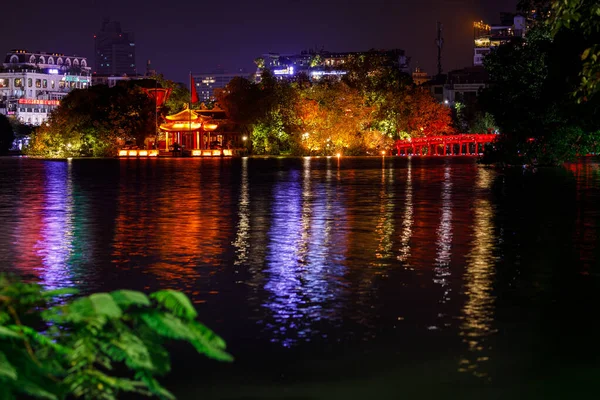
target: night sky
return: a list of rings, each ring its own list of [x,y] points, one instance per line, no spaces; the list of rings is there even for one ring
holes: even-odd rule
[[[69,0],[50,1],[30,0],[14,2],[3,11],[13,16],[5,15],[0,28],[0,52],[4,53],[15,48],[82,55],[93,61],[94,53],[93,34],[100,29],[102,17],[106,16],[121,22],[122,29],[135,32],[138,71],[144,73],[147,58],[152,60],[153,67],[170,79],[187,82],[188,72],[210,72],[219,67],[232,72],[244,68],[250,72],[254,71],[254,58],[268,52],[292,53],[311,48],[322,48],[333,51],[359,51],[374,48],[403,48],[411,59],[411,68],[419,66],[431,74],[436,71],[436,20],[443,21],[445,45],[443,55],[444,71],[472,65],[472,21],[481,19],[493,23],[498,22],[500,11],[514,12],[517,0],[375,0],[366,1],[346,0],[235,0],[206,2],[202,1],[128,0],[81,1]]]

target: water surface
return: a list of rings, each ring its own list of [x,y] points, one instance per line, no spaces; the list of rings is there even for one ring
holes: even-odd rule
[[[168,287],[185,291],[197,306],[201,320],[224,336],[237,361],[230,365],[208,361],[179,346],[174,346],[174,369],[166,384],[182,399],[314,399],[483,398],[537,398],[596,397],[599,373],[598,325],[600,177],[598,164],[592,160],[531,172],[499,170],[478,166],[472,158],[433,158],[289,158],[110,160],[45,161],[22,158],[0,158],[0,270],[18,273],[52,288],[72,286],[87,292],[125,288],[150,291]]]

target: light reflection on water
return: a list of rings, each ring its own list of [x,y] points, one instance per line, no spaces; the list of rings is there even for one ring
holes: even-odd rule
[[[264,305],[273,315],[267,319],[266,327],[272,336],[270,341],[279,342],[287,348],[299,340],[308,341],[320,333],[314,326],[327,317],[329,324],[336,319],[336,314],[331,311],[336,308],[335,302],[341,302],[338,278],[343,277],[343,268],[330,258],[333,217],[332,209],[331,168],[326,171],[324,184],[313,183],[311,177],[310,159],[304,158],[302,171],[293,170],[274,187],[273,217],[269,235],[269,243],[267,256],[266,283],[264,287],[271,295]]]
[[[41,282],[50,289],[72,286],[74,283],[70,271],[71,266],[69,260],[73,252],[73,242],[75,238],[73,230],[73,183],[71,177],[71,163],[49,163],[44,165],[46,170],[46,192],[45,207],[43,213],[40,239],[35,245],[36,253],[41,257],[43,267],[39,269]]]
[[[570,164],[567,176],[542,171],[539,175],[510,174],[478,167],[473,161],[459,158],[385,158],[378,159],[338,158],[199,160],[75,160],[71,163],[0,159],[0,270],[30,274],[49,287],[76,286],[86,291],[128,288],[147,291],[167,287],[184,290],[198,307],[202,320],[220,332],[241,358],[251,359],[292,348],[312,353],[320,344],[341,352],[349,347],[362,355],[383,347],[396,363],[422,362],[419,357],[432,348],[442,347],[458,375],[491,380],[498,358],[499,316],[513,305],[503,303],[501,294],[527,300],[531,294],[522,288],[551,292],[546,298],[561,298],[563,292],[553,287],[549,272],[567,264],[560,272],[569,276],[572,270],[588,284],[583,291],[593,299],[600,254],[597,243],[600,211],[600,180],[596,163]],[[548,208],[573,209],[573,220],[566,223]],[[552,188],[557,181],[561,189],[548,195],[526,190],[531,186]],[[560,246],[544,246],[548,237]],[[552,265],[537,267],[538,258]],[[527,271],[537,268],[543,272],[527,275]],[[537,205],[530,208],[523,198]],[[406,346],[419,355],[409,355]]]
[[[485,198],[486,192],[491,186],[493,175],[491,171],[479,168],[476,181],[476,196],[473,207],[474,213],[472,249],[467,256],[467,264],[464,279],[464,293],[467,298],[462,311],[462,323],[460,328],[463,341],[468,347],[468,352],[460,361],[459,371],[472,373],[478,377],[489,377],[484,367],[485,363],[489,361],[490,346],[488,337],[496,332],[493,326],[495,298],[492,292],[494,277],[494,257],[493,253],[495,238],[493,225],[494,211],[489,199]]]

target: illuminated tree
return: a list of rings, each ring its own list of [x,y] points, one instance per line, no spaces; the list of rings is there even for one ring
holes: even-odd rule
[[[138,87],[127,85],[118,85],[111,89],[102,84],[85,89],[72,91],[61,101],[61,105],[51,114],[47,123],[43,125],[33,134],[26,152],[31,155],[47,157],[115,156],[120,142],[133,141],[142,146],[145,137],[154,135],[155,117],[155,105],[153,100]]]

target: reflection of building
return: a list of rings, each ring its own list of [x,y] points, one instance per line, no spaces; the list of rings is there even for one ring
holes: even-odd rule
[[[215,95],[214,90],[225,88],[228,83],[234,78],[237,77],[250,78],[250,75],[243,72],[233,73],[216,72],[214,73],[198,73],[192,74],[196,87],[199,99],[202,102],[215,101]]]
[[[506,43],[516,37],[523,37],[527,29],[526,20],[525,16],[502,13],[500,25],[486,25],[483,21],[475,22],[473,26],[474,32],[474,53],[473,66],[482,66],[484,57],[492,50],[502,44]]]
[[[373,50],[366,52],[345,52],[313,51],[315,50],[304,51],[299,54],[290,54],[268,53],[257,59],[258,69],[256,75],[258,79],[263,70],[268,70],[275,76],[279,78],[292,78],[298,74],[303,73],[313,80],[318,80],[326,76],[340,76],[346,74],[344,64],[351,58],[371,55],[383,58],[388,65],[393,66],[404,72],[408,72],[408,68],[409,58],[405,56],[405,51],[401,49],[392,49],[390,50]]]
[[[32,53],[25,50],[13,50],[7,54],[3,65],[5,70],[0,73],[0,113],[14,116],[23,122],[38,125],[47,119],[49,113],[58,105],[60,100],[70,91],[77,88],[87,88],[90,84],[90,71],[86,57],[72,56],[67,56],[63,54],[42,52]]]
[[[120,23],[116,21],[111,21],[107,18],[103,20],[100,32],[94,35],[95,57],[94,74],[107,75],[136,75],[135,47],[134,36],[132,32],[123,32]]]

